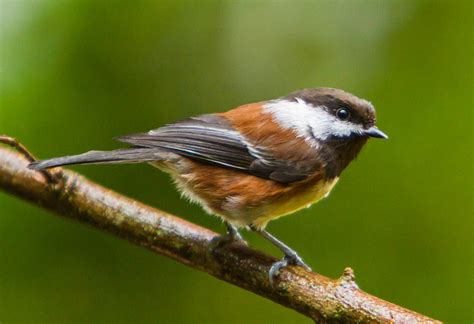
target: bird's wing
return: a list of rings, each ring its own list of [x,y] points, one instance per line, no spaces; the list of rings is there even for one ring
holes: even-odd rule
[[[228,168],[251,174],[262,178],[274,180],[283,183],[289,183],[306,179],[310,174],[308,169],[276,157],[268,150],[263,147],[249,143],[246,139],[229,124],[225,118],[215,115],[202,115],[164,126],[146,133],[128,135],[116,138],[120,141],[137,147],[148,148],[158,148],[172,152],[199,162]]]

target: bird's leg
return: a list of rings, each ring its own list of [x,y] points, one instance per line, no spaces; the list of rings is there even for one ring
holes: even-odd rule
[[[246,245],[247,244],[245,240],[244,240],[236,227],[231,224],[227,222],[225,222],[226,228],[226,234],[219,236],[213,238],[211,242],[211,249],[213,250],[224,245],[234,242],[238,242],[242,243]]]
[[[226,222],[226,227],[227,231],[225,235],[226,236],[227,236],[233,241],[244,241],[244,240],[237,228],[231,224]]]
[[[274,263],[271,267],[269,273],[269,280],[273,286],[274,279],[279,273],[281,269],[287,266],[292,265],[296,265],[300,266],[304,268],[308,271],[312,271],[310,267],[306,264],[298,254],[283,242],[279,240],[268,232],[264,230],[258,229],[251,227],[251,229],[259,234],[269,241],[284,253],[283,259]]]

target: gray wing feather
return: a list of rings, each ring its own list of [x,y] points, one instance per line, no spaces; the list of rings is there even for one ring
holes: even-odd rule
[[[289,183],[305,179],[309,174],[290,165],[285,161],[279,160],[266,150],[255,147],[250,144],[221,117],[213,115],[204,115],[191,118],[153,130],[149,132],[118,137],[118,141],[127,143],[139,148],[160,148],[189,158],[203,163],[217,165],[234,169],[260,177],[284,183]]]

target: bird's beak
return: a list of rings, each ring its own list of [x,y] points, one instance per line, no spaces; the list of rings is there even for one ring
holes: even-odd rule
[[[376,127],[374,126],[366,130],[365,131],[365,135],[369,136],[370,137],[377,138],[388,139],[388,136],[383,132]]]

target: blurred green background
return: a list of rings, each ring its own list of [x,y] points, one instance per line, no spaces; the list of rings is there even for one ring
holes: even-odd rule
[[[374,295],[448,322],[470,323],[474,320],[473,181],[473,27],[472,2],[440,1],[11,1],[1,0],[0,132],[19,138],[41,158],[78,153],[92,149],[111,149],[120,146],[110,139],[114,136],[151,129],[186,116],[229,109],[240,104],[278,97],[300,88],[320,86],[339,87],[372,101],[378,110],[379,127],[391,136],[389,141],[371,141],[345,173],[330,198],[313,207],[270,224],[269,230],[298,251],[318,273],[337,278],[346,266],[354,267],[359,286]],[[71,322],[282,323],[309,322],[305,317],[264,299],[94,229],[60,218],[0,191],[0,322]],[[197,207],[181,200],[167,176],[146,165],[114,166],[82,166],[74,168],[97,182],[152,205],[220,232],[224,227]],[[252,233],[244,233],[252,245],[273,254],[279,253]]]

